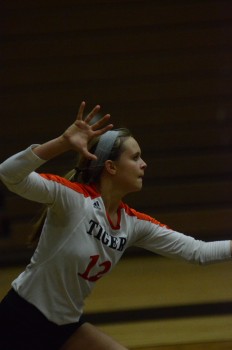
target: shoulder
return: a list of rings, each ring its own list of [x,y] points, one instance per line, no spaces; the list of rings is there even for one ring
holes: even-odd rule
[[[93,187],[88,185],[82,184],[77,182],[73,182],[61,176],[52,174],[47,174],[41,173],[40,176],[49,181],[51,181],[55,182],[80,194],[84,195],[84,197],[88,197],[95,198],[99,196],[99,195]]]
[[[127,215],[133,217],[139,221],[144,223],[149,222],[151,223],[159,226],[168,228],[168,226],[167,225],[162,223],[153,217],[147,214],[136,210],[137,209],[132,208],[125,203],[122,203],[121,205],[124,210],[126,214]]]

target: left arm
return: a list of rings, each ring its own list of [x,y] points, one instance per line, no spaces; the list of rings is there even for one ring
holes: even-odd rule
[[[205,242],[172,230],[163,225],[147,221],[142,222],[138,222],[136,231],[141,233],[137,235],[141,237],[136,240],[135,245],[161,255],[169,257],[184,259],[192,263],[202,264],[217,263],[215,262],[230,260],[232,257],[232,241],[227,240],[211,242]]]

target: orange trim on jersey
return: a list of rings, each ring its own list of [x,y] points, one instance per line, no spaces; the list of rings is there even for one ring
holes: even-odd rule
[[[167,225],[160,222],[154,218],[144,213],[136,211],[136,210],[128,206],[127,204],[123,203],[121,204],[125,211],[129,216],[136,216],[139,220],[143,220],[151,222],[162,227],[170,228]]]
[[[100,195],[97,191],[95,187],[95,186],[88,185],[75,182],[72,182],[60,176],[52,174],[47,174],[41,173],[40,176],[48,180],[56,182],[61,184],[77,192],[82,194],[86,197],[90,197],[93,199],[99,197]],[[163,224],[154,218],[144,213],[139,212],[129,206],[123,202],[121,202],[118,211],[118,221],[116,226],[114,226],[107,212],[106,211],[107,216],[112,228],[117,229],[120,227],[120,222],[121,216],[120,209],[124,209],[126,213],[130,216],[136,216],[139,220],[143,220],[151,222],[162,227],[170,228],[165,224]]]
[[[121,205],[120,205],[117,211],[117,221],[116,225],[114,225],[107,211],[106,212],[107,217],[112,229],[120,229],[121,215]]]
[[[69,180],[57,175],[51,174],[47,174],[41,173],[43,174],[38,174],[42,177],[48,180],[56,182],[61,184],[77,192],[82,194],[86,197],[90,197],[93,199],[97,197],[99,197],[99,193],[96,191],[95,187],[89,185],[81,184],[76,182],[72,182]]]

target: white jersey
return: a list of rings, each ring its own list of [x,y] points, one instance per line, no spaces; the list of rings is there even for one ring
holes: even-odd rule
[[[141,247],[155,253],[169,257],[176,257],[201,264],[231,259],[230,241],[225,241],[206,243],[172,230],[151,217],[136,211],[122,202],[118,209],[118,221],[115,227],[105,209],[103,201],[95,187],[71,182],[59,176],[46,174],[39,174],[33,171],[45,162],[34,154],[33,146],[11,157],[0,165],[0,173],[1,179],[10,190],[28,199],[48,205],[48,212],[39,243],[29,264],[23,273],[18,276],[12,283],[13,287],[21,296],[34,305],[50,320],[60,325],[78,321],[83,311],[85,297],[89,295],[97,281],[112,270],[127,248],[133,246]]]

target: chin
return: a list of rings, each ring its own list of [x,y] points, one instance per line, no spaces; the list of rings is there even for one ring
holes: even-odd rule
[[[126,195],[134,193],[141,191],[142,187],[143,186],[137,187],[139,186],[135,187],[134,187],[129,190],[127,190],[127,194]]]
[[[140,185],[139,185],[135,188],[133,192],[136,192],[141,191],[143,186],[142,185],[141,183]]]

